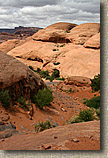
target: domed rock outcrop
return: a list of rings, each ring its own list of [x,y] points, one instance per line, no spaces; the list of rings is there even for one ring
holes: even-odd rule
[[[62,22],[58,22],[58,23],[53,24],[45,28],[48,29],[58,29],[68,31],[72,29],[77,26],[77,24],[69,23]]]
[[[21,96],[23,96],[28,99],[33,95],[40,89],[44,88],[45,86],[44,82],[42,80],[39,75],[34,72],[31,70],[26,66],[22,63],[14,58],[4,53],[0,52],[0,85],[0,90],[6,89],[9,90],[10,97],[14,100],[18,99]]]
[[[77,44],[83,45],[87,40],[96,34],[100,32],[100,24],[98,23],[86,23],[82,24],[79,24],[81,25],[77,26],[71,30],[69,34],[68,33],[68,38],[72,43]]]

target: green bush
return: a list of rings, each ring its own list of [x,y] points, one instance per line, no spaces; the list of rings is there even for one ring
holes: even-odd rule
[[[1,102],[3,107],[8,108],[10,105],[10,100],[9,91],[7,90],[4,90],[0,91],[0,102]]]
[[[97,109],[100,107],[100,96],[96,96],[98,97],[93,97],[92,99],[88,100],[87,100],[83,103],[87,105],[86,106]]]
[[[74,94],[75,90],[71,90],[73,89],[71,88],[70,87],[69,92],[73,92]]]
[[[26,106],[26,101],[24,97],[21,96],[18,100],[18,104],[19,103],[21,108],[24,108],[29,109],[27,105]]]
[[[73,116],[73,117],[65,123],[69,124],[76,123],[84,122],[84,121],[79,119],[79,116]]]
[[[46,79],[47,81],[48,79],[51,83],[54,79],[54,76],[52,74],[51,76],[47,76]]]
[[[94,79],[89,79],[91,80],[91,84],[92,90],[93,92],[101,90],[100,89],[100,74],[97,75],[96,76],[95,74]]]
[[[48,88],[44,88],[44,89],[38,91],[38,93],[34,96],[32,101],[36,104],[36,106],[40,108],[42,110],[44,106],[49,106],[51,102],[52,102],[54,98],[53,97],[52,90],[51,92]]]
[[[45,77],[49,76],[49,72],[47,71],[40,71],[39,73],[42,78],[47,78]]]
[[[56,65],[59,65],[61,63],[59,62],[55,63],[52,64]]]
[[[53,73],[51,74],[55,77],[54,78],[60,77],[60,73],[58,69],[54,69]]]
[[[66,44],[62,44],[61,46],[60,44],[60,47],[64,47],[65,45]]]
[[[56,80],[60,80],[64,81],[66,79],[64,77],[60,78],[61,77],[57,77]]]
[[[38,73],[42,70],[40,68],[37,68],[36,72]]]
[[[66,33],[70,33],[70,30],[67,30]]]
[[[40,122],[36,125],[35,126],[35,130],[36,132],[40,132],[44,130],[49,129],[54,127],[56,126],[52,125],[51,124],[49,121],[43,122],[44,121]]]
[[[85,110],[81,110],[79,114],[79,120],[85,121],[85,122],[89,121],[93,121],[94,119],[94,111],[91,109],[87,109]]]
[[[36,70],[33,70],[35,69],[31,66],[28,67],[33,71],[36,72]]]
[[[57,49],[53,49],[53,51],[57,51]]]

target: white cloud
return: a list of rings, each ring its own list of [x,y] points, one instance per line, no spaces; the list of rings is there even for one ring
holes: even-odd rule
[[[92,1],[86,0],[40,0],[0,0],[0,26],[1,28],[5,28],[7,27],[12,28],[16,26],[22,25],[23,26],[28,26],[45,27],[53,23],[59,22],[59,21],[75,23],[80,24],[80,23],[93,22],[99,22],[100,20],[100,1],[98,0],[90,0]]]

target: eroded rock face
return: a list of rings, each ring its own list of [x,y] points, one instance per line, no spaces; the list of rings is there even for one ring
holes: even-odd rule
[[[32,71],[26,66],[22,63],[14,58],[6,54],[1,52],[0,55],[0,86],[0,90],[4,89],[8,89],[9,91],[10,97],[14,100],[18,99],[20,96],[24,96],[26,98],[30,98],[30,96],[35,94],[40,89],[46,86],[40,77],[40,76]]]
[[[90,38],[85,42],[84,47],[86,48],[90,48],[99,49],[100,47],[100,33],[99,33],[95,35]]]
[[[47,42],[63,43],[70,43],[70,41],[67,37],[66,39],[66,32],[64,30],[60,30],[54,29],[56,30],[52,29],[47,28],[49,29],[45,28],[47,29],[43,29],[39,31],[35,34],[32,36],[33,40]]]
[[[58,43],[56,42],[61,43],[69,43],[70,41],[67,37],[67,31],[71,30],[72,29],[78,25],[70,23],[65,23],[61,22],[60,23],[56,23],[49,26],[44,29],[41,30],[36,33],[32,36],[33,40],[40,41],[49,42],[53,42]]]
[[[69,34],[68,33],[68,38],[72,43],[77,44],[83,45],[87,40],[96,34],[100,32],[100,24],[96,23],[84,23],[86,24],[81,24],[78,26],[77,26],[71,30]]]

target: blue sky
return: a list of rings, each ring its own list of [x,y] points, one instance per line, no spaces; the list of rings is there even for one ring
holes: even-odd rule
[[[0,0],[0,28],[13,28],[20,25],[21,26],[28,26],[41,27],[45,27],[51,24],[58,22],[69,22],[78,24],[92,22],[100,22],[100,0],[90,0],[92,1],[86,0]]]

